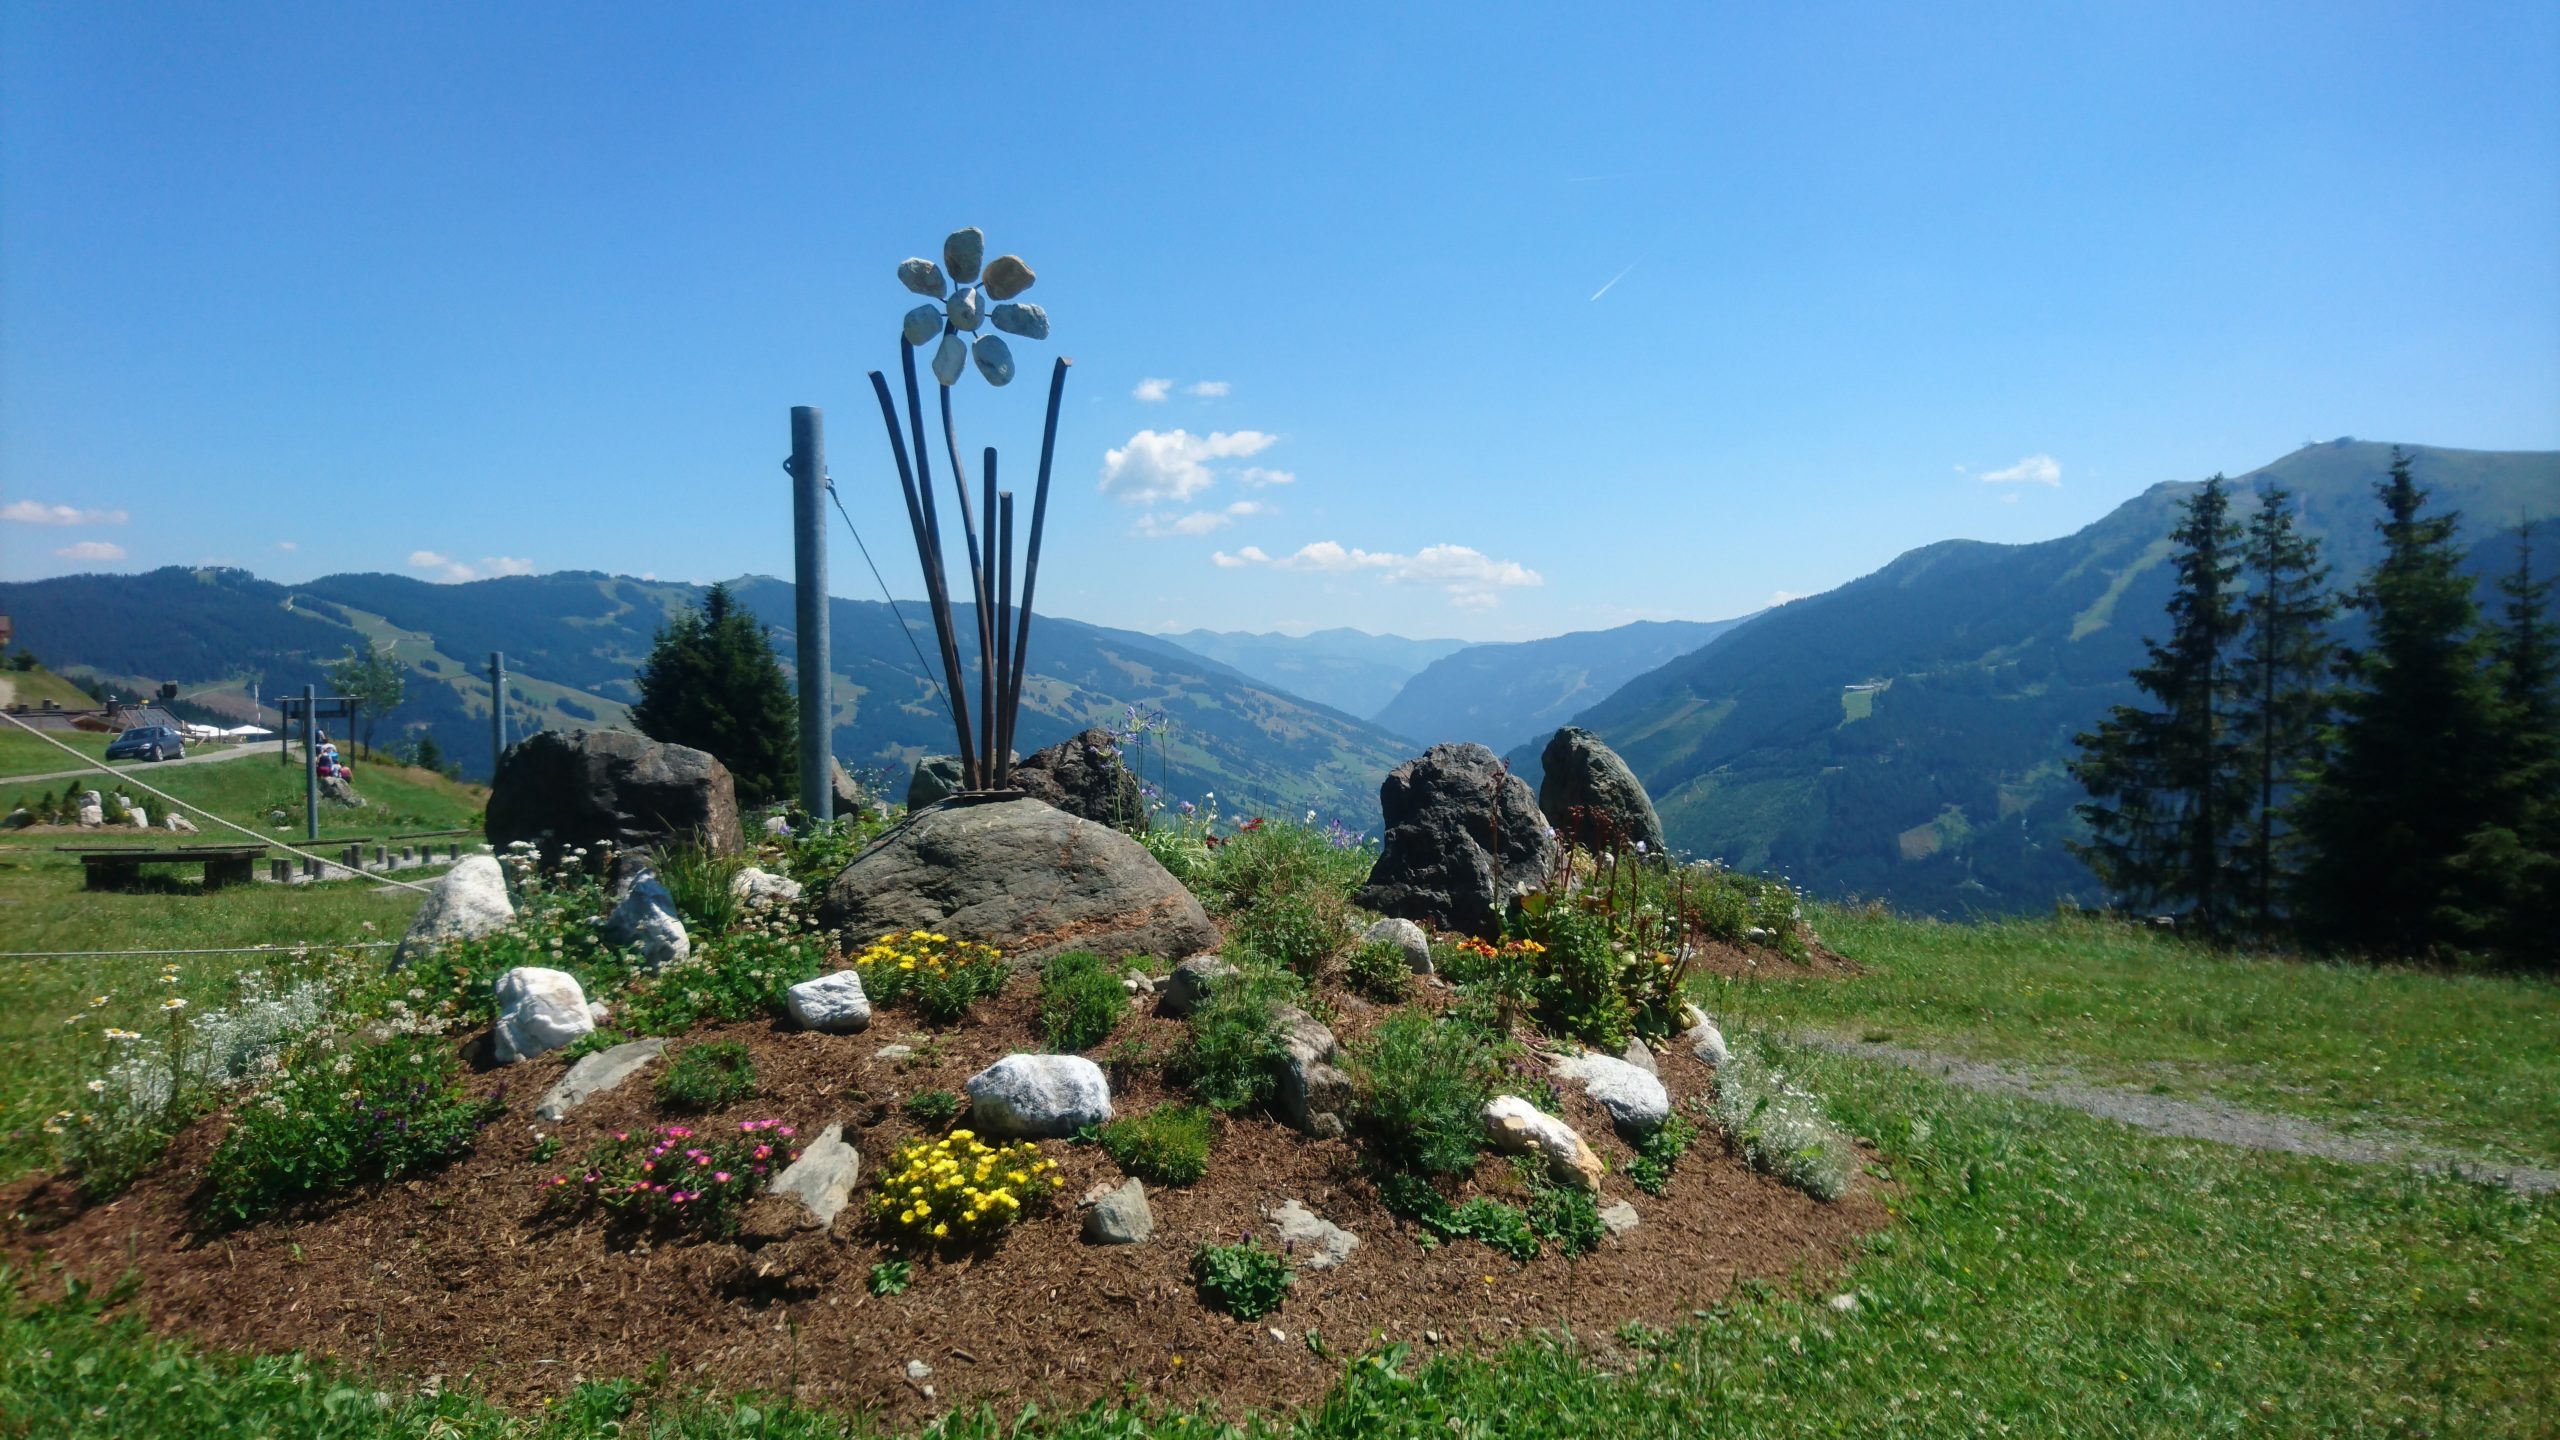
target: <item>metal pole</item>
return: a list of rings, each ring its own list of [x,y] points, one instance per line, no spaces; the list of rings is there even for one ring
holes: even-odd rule
[[[499,759],[503,756],[507,743],[505,713],[505,670],[503,652],[492,651],[490,656],[489,667],[491,686],[493,753],[493,784]]]
[[[308,684],[304,687],[302,702],[304,721],[307,838],[312,841],[318,840],[318,808],[319,798],[316,732],[316,687]]]
[[[795,608],[799,717],[799,760],[802,807],[816,823],[832,819],[830,652],[826,532],[823,517],[825,478],[822,413],[818,407],[798,406],[791,408],[793,507],[795,543]]]

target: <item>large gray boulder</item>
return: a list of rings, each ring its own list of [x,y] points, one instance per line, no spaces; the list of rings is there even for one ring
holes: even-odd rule
[[[1530,789],[1485,746],[1471,743],[1437,745],[1391,772],[1379,791],[1385,827],[1380,857],[1356,903],[1379,913],[1490,940],[1498,935],[1504,909],[1514,895],[1543,886],[1560,851]]]
[[[1019,761],[1012,773],[1015,788],[1062,811],[1133,834],[1143,833],[1148,826],[1137,776],[1123,763],[1117,741],[1110,732],[1097,726]]]
[[[421,904],[394,955],[394,967],[405,964],[442,945],[482,938],[508,926],[515,915],[500,862],[488,855],[469,855],[458,862],[438,881]]]
[[[498,766],[487,809],[486,838],[500,850],[518,839],[540,843],[547,852],[608,842],[626,852],[682,843],[700,843],[719,854],[741,854],[744,844],[734,784],[728,769],[711,754],[623,730],[541,731],[509,747]]]
[[[1618,852],[1641,845],[1651,854],[1662,855],[1667,847],[1661,822],[1643,786],[1623,760],[1597,736],[1576,726],[1559,728],[1541,753],[1543,776],[1538,793],[1538,805],[1562,839],[1591,852]]]
[[[1197,954],[1217,944],[1216,933],[1196,900],[1142,846],[1124,834],[1028,798],[962,800],[914,814],[856,857],[829,886],[818,911],[822,923],[858,946],[885,934],[923,928],[994,946],[1018,965],[1077,947],[1115,956],[1147,955],[1169,960]]]

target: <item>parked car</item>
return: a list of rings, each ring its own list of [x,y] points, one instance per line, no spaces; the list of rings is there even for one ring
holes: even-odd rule
[[[107,749],[105,759],[112,760],[139,758],[154,761],[182,758],[184,754],[184,737],[176,728],[168,726],[153,725],[133,728],[120,733]]]

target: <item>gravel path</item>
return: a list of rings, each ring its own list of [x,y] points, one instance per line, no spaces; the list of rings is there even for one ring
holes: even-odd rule
[[[1812,1047],[1842,1055],[1887,1062],[1930,1074],[1962,1087],[2061,1105],[2156,1133],[2257,1149],[2288,1152],[2354,1164],[2409,1164],[2439,1169],[2524,1194],[2560,1192],[2560,1171],[2492,1163],[2388,1134],[2350,1135],[2304,1119],[2236,1106],[2223,1101],[2181,1099],[2083,1081],[2068,1066],[2037,1073],[1935,1052],[1809,1032],[1795,1037]]]

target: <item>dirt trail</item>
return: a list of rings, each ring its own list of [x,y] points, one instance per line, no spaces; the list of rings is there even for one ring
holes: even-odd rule
[[[2179,1099],[2132,1089],[2087,1083],[2067,1066],[2035,1072],[1941,1053],[1806,1032],[1795,1037],[1803,1043],[1833,1053],[1890,1063],[1934,1075],[1964,1088],[2056,1104],[2160,1134],[2264,1150],[2281,1151],[2354,1164],[2409,1165],[2440,1169],[2527,1195],[2560,1192],[2560,1171],[2494,1163],[2406,1138],[2384,1134],[2350,1135],[2301,1118],[2236,1106],[2223,1101]]]

